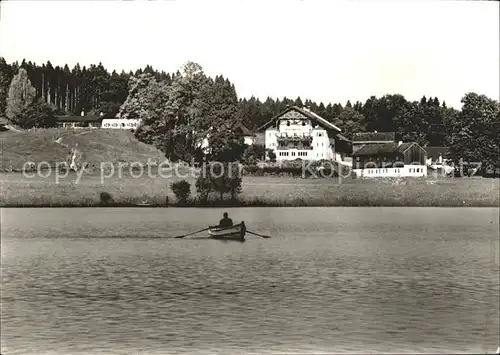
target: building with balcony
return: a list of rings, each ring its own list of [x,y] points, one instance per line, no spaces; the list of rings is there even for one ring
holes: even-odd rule
[[[292,106],[274,117],[268,122],[257,129],[258,133],[264,136],[265,148],[274,152],[277,160],[320,160],[324,159],[329,160],[342,161],[346,155],[351,153],[350,141],[340,134],[341,129],[326,120],[308,109]]]

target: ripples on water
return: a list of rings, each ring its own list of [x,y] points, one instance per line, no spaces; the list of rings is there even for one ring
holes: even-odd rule
[[[248,353],[305,352],[424,352],[433,353],[494,351],[498,345],[499,321],[498,222],[494,219],[499,210],[477,209],[239,209],[232,213],[233,219],[245,219],[251,230],[274,234],[269,241],[249,236],[246,243],[162,238],[199,229],[219,217],[220,210],[132,209],[2,210],[2,354],[40,353],[84,353],[91,354],[244,352]],[[62,220],[72,222],[61,229]]]

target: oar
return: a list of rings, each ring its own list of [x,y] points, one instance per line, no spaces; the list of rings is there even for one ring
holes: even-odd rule
[[[209,227],[206,228],[192,233],[191,233],[183,235],[177,236],[174,238],[184,238],[184,237],[199,233],[207,230],[211,228]]]
[[[265,238],[272,238],[269,236],[263,235],[249,231],[247,230],[246,232],[251,234]]]

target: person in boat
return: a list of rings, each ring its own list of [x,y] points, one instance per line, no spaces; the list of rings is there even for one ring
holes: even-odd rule
[[[226,212],[224,212],[223,216],[223,220],[222,218],[219,223],[219,227],[228,227],[233,226],[233,220],[228,217],[228,213]]]

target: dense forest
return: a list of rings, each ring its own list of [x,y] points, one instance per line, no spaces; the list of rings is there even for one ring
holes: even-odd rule
[[[237,98],[237,88],[226,78],[217,75],[207,89],[200,91],[212,106],[218,106],[213,97],[218,97],[224,100],[229,96],[236,101],[236,111],[232,111],[244,125],[250,129],[255,129],[290,105],[306,106],[327,120],[341,127],[345,136],[350,138],[353,133],[372,130],[396,132],[397,140],[415,141],[424,146],[467,146],[468,153],[458,152],[461,156],[471,158],[474,154],[488,155],[488,162],[498,162],[499,102],[482,95],[471,93],[464,93],[462,110],[447,107],[445,102],[436,97],[423,97],[417,101],[410,101],[400,94],[388,94],[381,97],[370,96],[365,102],[325,103],[299,98],[268,98],[263,102],[256,98]],[[185,73],[181,72],[166,73],[147,66],[134,72],[109,72],[101,63],[87,67],[78,64],[72,68],[67,65],[54,65],[50,62],[40,65],[25,60],[9,64],[4,58],[0,58],[0,117],[6,117],[7,99],[12,80],[22,67],[25,71],[34,89],[33,94],[56,114],[78,114],[82,111],[88,114],[98,114],[102,112],[105,117],[114,117],[118,114],[124,117],[132,117],[124,107],[131,104],[126,102],[144,85],[160,85],[164,87],[175,87],[175,82],[185,77]],[[155,99],[169,105],[169,98],[160,99],[156,93]],[[203,111],[213,116],[219,113]],[[483,144],[483,149],[475,148],[479,144]],[[210,90],[221,90],[226,92],[210,92]],[[178,102],[171,101],[171,105],[177,106]],[[154,84],[147,78],[153,78]]]

